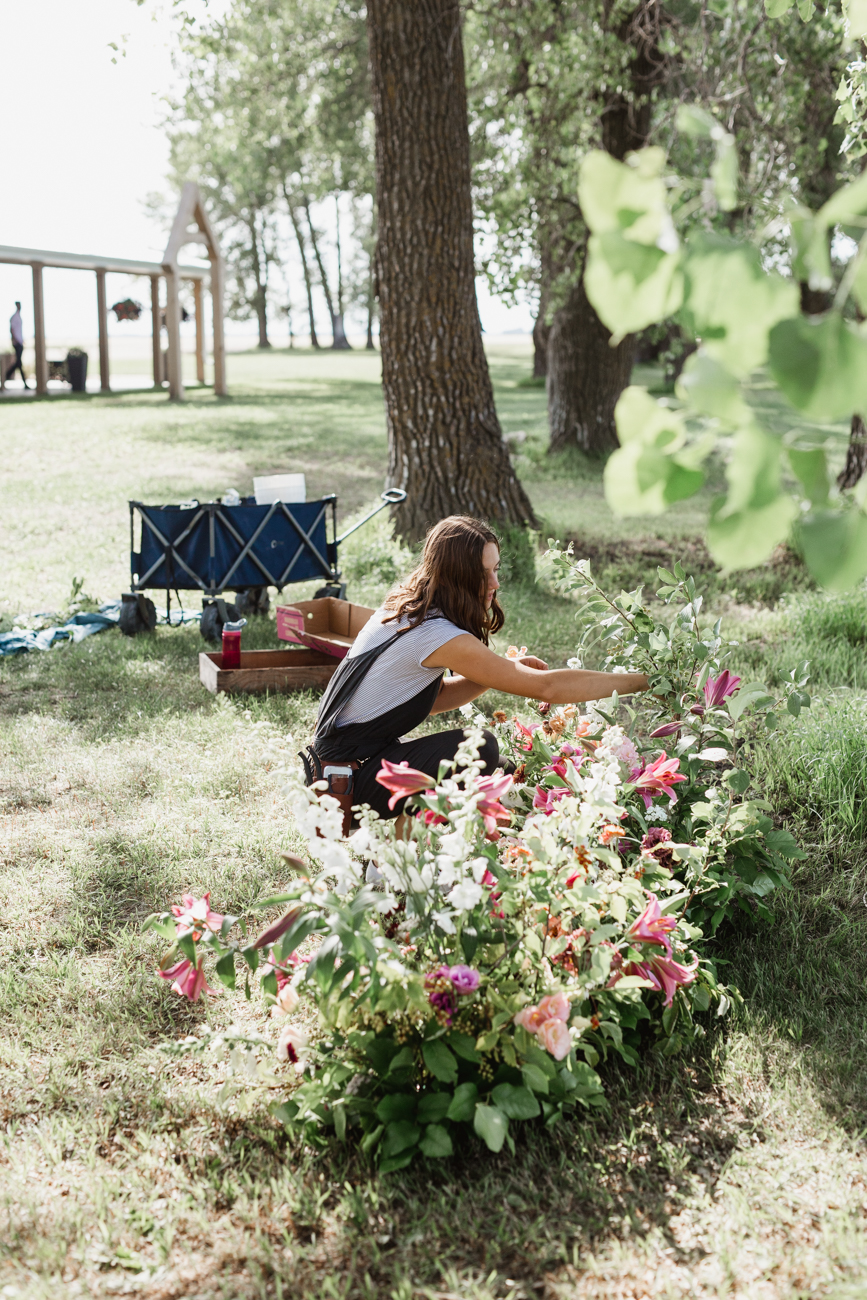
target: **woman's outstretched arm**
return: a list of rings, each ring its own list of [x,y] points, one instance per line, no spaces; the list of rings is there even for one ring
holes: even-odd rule
[[[648,689],[647,677],[640,673],[617,674],[567,669],[552,670],[532,665],[541,661],[507,659],[496,654],[469,633],[454,638],[424,660],[424,667],[447,668],[460,676],[453,682],[444,683],[433,712],[439,712],[475,698],[489,688],[523,697],[560,704],[605,698],[615,691],[621,696]],[[455,695],[455,702],[442,703],[445,692]],[[458,701],[462,686],[474,688]]]

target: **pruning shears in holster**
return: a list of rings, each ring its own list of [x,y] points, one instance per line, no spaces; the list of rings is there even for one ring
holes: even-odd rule
[[[361,765],[358,761],[323,763],[312,745],[299,753],[304,769],[306,786],[311,787],[314,783],[324,780],[327,784],[327,790],[316,793],[327,793],[337,800],[343,813],[343,836],[348,835],[352,828],[352,811],[354,788],[354,777]]]

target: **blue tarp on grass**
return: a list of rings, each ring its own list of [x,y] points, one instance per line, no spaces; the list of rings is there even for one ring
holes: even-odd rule
[[[48,651],[55,642],[70,640],[77,643],[86,637],[117,625],[119,616],[119,602],[114,602],[99,612],[79,612],[72,616],[64,625],[48,627],[38,631],[15,630],[0,634],[0,657],[34,650]]]

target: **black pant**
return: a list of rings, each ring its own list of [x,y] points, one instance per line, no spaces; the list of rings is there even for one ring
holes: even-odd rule
[[[431,776],[433,785],[437,777],[441,760],[452,760],[465,737],[465,730],[459,727],[405,742],[396,741],[365,763],[356,775],[352,800],[353,804],[367,803],[384,819],[394,819],[404,811],[406,798],[400,799],[392,810],[387,806],[392,793],[376,780],[384,759],[396,764],[403,762]],[[493,774],[499,763],[499,747],[496,737],[486,730],[479,756],[484,764],[484,774]]]
[[[24,371],[22,362],[23,350],[23,344],[13,343],[16,360],[7,371],[5,378],[8,380],[13,376],[16,370],[20,372],[22,380],[26,387],[26,376]]]

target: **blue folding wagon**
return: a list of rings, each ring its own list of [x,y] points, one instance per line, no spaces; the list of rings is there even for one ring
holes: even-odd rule
[[[339,565],[339,545],[384,507],[400,504],[407,495],[401,489],[388,489],[375,509],[338,538],[337,531],[337,496],[332,494],[311,502],[257,505],[254,497],[243,498],[239,504],[228,505],[221,501],[152,507],[136,501],[130,501],[131,590],[122,596],[121,629],[129,636],[156,626],[156,610],[144,591],[165,591],[167,620],[171,621],[171,592],[182,607],[180,591],[200,591],[203,597],[202,634],[209,640],[218,640],[224,622],[247,613],[264,613],[268,607],[268,587],[281,591],[287,584],[322,579],[323,585],[315,595],[346,598]],[[234,602],[223,601],[222,592],[237,592]],[[136,550],[136,516],[140,524],[139,543]]]

